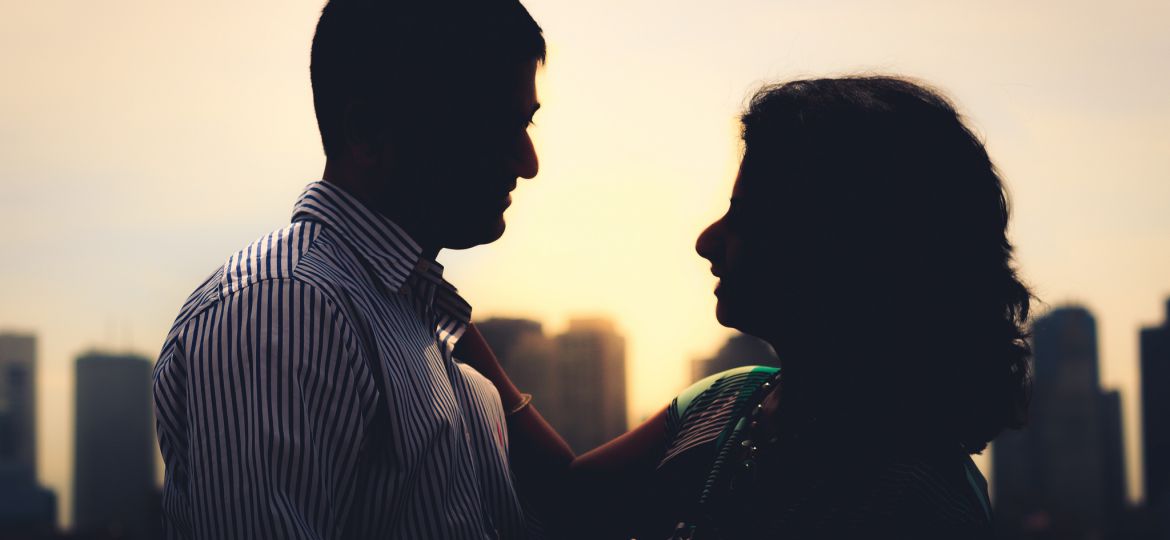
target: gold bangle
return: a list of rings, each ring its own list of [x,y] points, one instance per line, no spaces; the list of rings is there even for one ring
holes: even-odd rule
[[[507,416],[511,416],[529,406],[532,400],[533,396],[527,393],[521,393],[521,398],[519,402],[515,405],[507,412]]]

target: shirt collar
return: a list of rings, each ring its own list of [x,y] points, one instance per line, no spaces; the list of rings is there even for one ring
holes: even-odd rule
[[[442,319],[453,325],[464,326],[470,321],[471,307],[458,293],[456,288],[442,277],[443,267],[436,261],[422,257],[422,248],[400,227],[388,218],[369,209],[357,199],[338,186],[324,181],[317,181],[308,185],[295,204],[292,221],[316,221],[340,231],[359,256],[366,260],[377,277],[392,294],[399,294],[404,286],[414,288],[414,283],[429,283],[434,285],[433,304]],[[462,333],[462,329],[451,328],[455,338]]]

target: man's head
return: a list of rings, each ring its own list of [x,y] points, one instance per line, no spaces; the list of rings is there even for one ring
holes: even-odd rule
[[[538,162],[527,129],[537,106],[534,78],[536,67],[545,59],[545,43],[540,28],[517,0],[448,0],[444,1],[332,0],[324,8],[313,43],[311,72],[317,120],[330,169],[344,171],[346,187],[360,191],[367,204],[399,221],[424,247],[460,249],[496,240],[504,230],[503,214],[518,179],[535,177]]]

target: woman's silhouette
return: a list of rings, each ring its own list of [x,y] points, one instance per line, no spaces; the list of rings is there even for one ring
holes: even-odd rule
[[[574,458],[530,406],[511,416],[515,470],[542,500],[561,509],[555,513],[564,530],[588,536],[711,538],[990,538],[990,512],[984,480],[969,458],[1002,431],[1023,425],[1028,393],[1028,347],[1024,339],[1031,295],[1013,270],[1005,190],[984,148],[945,97],[921,85],[889,76],[792,81],[760,90],[743,116],[744,154],[728,212],[701,234],[696,247],[719,278],[717,318],[721,323],[768,341],[778,352],[782,368],[743,368],[701,380],[640,427],[600,448]],[[506,406],[519,396],[473,332],[462,351],[498,384]]]

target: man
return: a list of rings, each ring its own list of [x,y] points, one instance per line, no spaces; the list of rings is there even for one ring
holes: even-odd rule
[[[452,359],[451,350],[469,323],[470,307],[444,279],[435,258],[442,248],[465,248],[494,241],[504,230],[503,214],[518,179],[537,174],[537,158],[526,130],[537,107],[533,74],[546,53],[541,29],[516,0],[385,1],[334,0],[324,7],[313,42],[311,72],[315,108],[326,156],[323,181],[310,184],[295,205],[292,224],[243,248],[210,276],[184,304],[162,350],[155,374],[155,401],[159,440],[166,467],[163,501],[165,527],[170,538],[511,538],[529,536],[529,521],[516,496],[509,467],[504,404],[490,383],[474,370]]]

